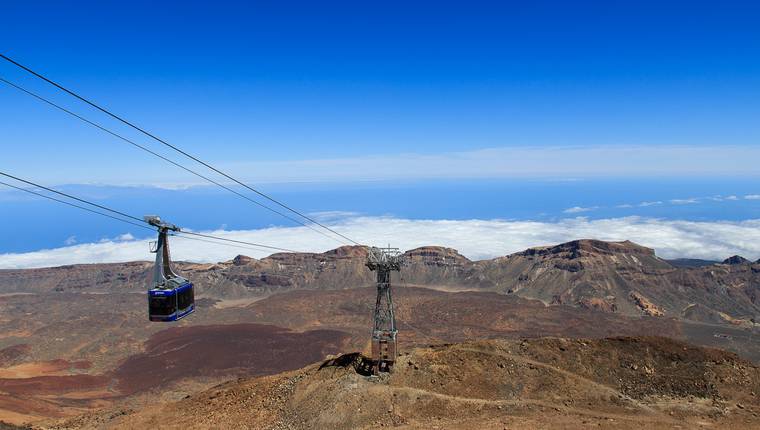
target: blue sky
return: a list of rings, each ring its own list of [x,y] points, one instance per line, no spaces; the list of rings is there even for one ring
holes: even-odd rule
[[[600,145],[756,145],[760,136],[760,31],[757,26],[760,10],[756,3],[659,2],[505,2],[456,4],[391,2],[376,5],[293,3],[264,4],[252,2],[177,3],[133,2],[126,6],[111,2],[49,2],[45,7],[12,1],[4,4],[3,52],[47,74],[207,159],[226,163],[233,157],[257,160],[317,159],[405,153],[437,154],[509,146]],[[9,154],[22,166],[51,167],[62,159],[45,160],[29,154],[28,146],[56,152],[71,164],[94,159],[111,167],[125,163],[135,169],[146,164],[145,157],[19,94],[4,87],[0,99]],[[7,65],[1,65],[0,74],[52,97],[58,94]],[[81,112],[108,121],[69,99],[55,97]]]
[[[581,215],[602,218],[633,215],[696,220],[744,220],[758,218],[756,200],[742,198],[760,194],[760,169],[755,168],[760,150],[760,8],[756,2],[472,2],[295,3],[271,2],[37,2],[8,1],[3,4],[2,52],[87,96],[188,151],[311,212],[336,210],[425,219],[530,219]],[[198,180],[0,84],[0,170],[49,184],[106,184],[96,192],[112,203],[127,195],[125,210],[142,210],[131,191],[117,190],[124,185],[175,188],[198,184]],[[488,195],[494,182],[536,181],[588,183],[564,188],[524,186],[547,203],[520,210],[512,205],[470,204],[471,214],[455,205],[434,205],[436,213],[414,207],[413,191],[407,192],[405,203],[389,203],[399,186],[424,191],[431,181],[438,181],[437,194],[459,180],[475,181],[473,195]],[[0,75],[165,154],[175,155],[7,64],[0,64]],[[741,204],[717,207],[713,203],[642,214],[631,208],[606,209],[646,201],[715,197],[739,196]],[[72,219],[48,243],[41,237],[34,247],[57,246],[64,236],[93,239],[98,233]],[[273,222],[243,202],[231,211],[250,211],[250,225],[236,221],[239,228],[258,228]],[[0,221],[27,219],[32,208],[6,203]],[[374,206],[358,198],[367,188],[387,190]],[[17,237],[0,245],[0,252],[29,251]],[[172,205],[197,196],[177,190],[165,198]],[[210,215],[208,222],[194,221],[197,228],[215,228],[226,222]],[[319,201],[309,197],[307,183],[323,183]],[[525,195],[502,189],[498,199],[521,199]],[[599,184],[621,184],[618,194]],[[100,234],[115,238],[118,227]],[[564,212],[577,206],[588,211]]]

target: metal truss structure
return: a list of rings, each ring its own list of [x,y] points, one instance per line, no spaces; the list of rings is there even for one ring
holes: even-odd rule
[[[402,263],[399,248],[378,248],[374,247],[369,249],[368,259],[366,264],[369,269],[377,272],[377,296],[375,308],[371,344],[373,367],[373,375],[382,372],[390,372],[397,356],[397,332],[392,298],[391,277],[391,271],[399,271]]]

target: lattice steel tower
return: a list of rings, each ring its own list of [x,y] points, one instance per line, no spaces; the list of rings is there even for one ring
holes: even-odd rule
[[[396,248],[369,248],[368,260],[366,264],[369,269],[377,272],[377,296],[374,314],[374,322],[372,334],[372,346],[373,373],[386,372],[390,371],[396,359],[397,349],[397,335],[391,290],[391,271],[400,271],[401,261],[400,251]]]

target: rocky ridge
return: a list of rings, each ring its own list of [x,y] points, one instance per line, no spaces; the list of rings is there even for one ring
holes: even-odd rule
[[[471,289],[509,294],[540,300],[548,305],[561,304],[629,315],[646,315],[717,321],[722,323],[751,325],[750,320],[760,320],[760,264],[735,256],[720,264],[676,266],[656,256],[654,250],[629,242],[607,242],[592,240],[578,240],[554,246],[538,247],[490,260],[472,261],[450,248],[429,246],[404,252],[405,264],[397,283],[438,288]],[[262,259],[239,256],[230,261],[213,264],[178,263],[179,270],[196,283],[199,297],[222,300],[264,297],[274,293],[302,289],[345,289],[372,285],[374,278],[364,265],[367,251],[364,247],[345,246],[325,253],[278,253]],[[42,269],[0,271],[0,293],[136,291],[144,290],[149,282],[151,264],[146,261],[120,264],[81,265]],[[703,311],[692,312],[696,305]]]

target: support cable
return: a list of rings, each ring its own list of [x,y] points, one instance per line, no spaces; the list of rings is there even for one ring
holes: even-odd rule
[[[122,222],[154,232],[154,228],[153,228],[120,218],[79,205],[69,202],[28,189],[20,187],[1,181],[0,184],[1,185],[51,200],[63,204],[86,211]],[[170,236],[178,237],[184,239],[204,242],[214,244],[244,249],[260,251],[263,249],[229,243],[215,241],[186,236],[174,233]]]
[[[440,342],[440,339],[436,338],[431,335],[426,334],[411,324],[407,322],[402,319],[399,319],[400,322],[410,328],[418,334],[427,339],[431,341],[431,345],[433,345]],[[404,289],[408,289],[408,285],[404,279],[403,274],[399,274],[401,284]]]
[[[116,220],[138,227],[153,231],[154,229],[142,224],[141,224],[120,218],[101,212],[79,205],[52,197],[32,190],[20,187],[0,181],[0,184],[21,191],[25,192],[70,206],[96,214]]]
[[[38,195],[66,204],[116,219],[135,225],[143,226],[146,222],[142,219],[108,207],[82,199],[78,197],[47,187],[41,185],[0,171],[0,175],[13,179],[18,181],[77,201],[113,213],[122,217],[137,221],[137,224],[111,215],[103,214],[97,211],[83,207],[47,196],[39,194],[30,190],[3,183],[4,184],[16,189]],[[286,252],[299,252],[290,249],[251,242],[235,240],[216,236],[188,231],[179,231],[183,234],[203,237],[223,241]],[[154,229],[145,226],[145,228]]]
[[[301,225],[306,227],[332,240],[342,243],[342,241],[319,230],[310,225],[259,202],[223,184],[182,165],[156,152],[94,122],[74,112],[12,82],[0,77],[1,82],[45,103],[82,121],[137,148],[161,159],[192,174],[239,196],[261,207]]]
[[[158,137],[153,134],[102,107],[31,69],[0,53],[1,58],[50,84],[85,103],[124,124],[132,128],[200,164],[266,199],[311,222],[356,245],[361,245],[352,239],[322,224],[308,216],[263,193],[196,157]]]
[[[279,250],[287,252],[299,253],[301,251],[296,251],[284,248],[278,247],[274,247],[263,245],[250,243],[250,242],[236,240],[225,238],[189,231],[181,231],[182,234],[187,235],[191,235],[200,237],[227,241],[233,243],[243,244],[248,245],[259,246],[271,249]]]
[[[208,240],[184,235],[185,232],[178,233],[169,233],[170,236],[179,238],[189,240],[207,243],[212,244],[220,245],[242,249],[245,249],[257,251],[266,251],[266,249],[256,248],[249,246],[237,245],[237,244]]]
[[[43,189],[50,192],[87,204],[130,219],[135,220],[140,223],[146,223],[143,219],[97,204],[71,195],[60,191],[55,190],[15,176],[0,171],[0,175],[1,175],[32,186]]]

